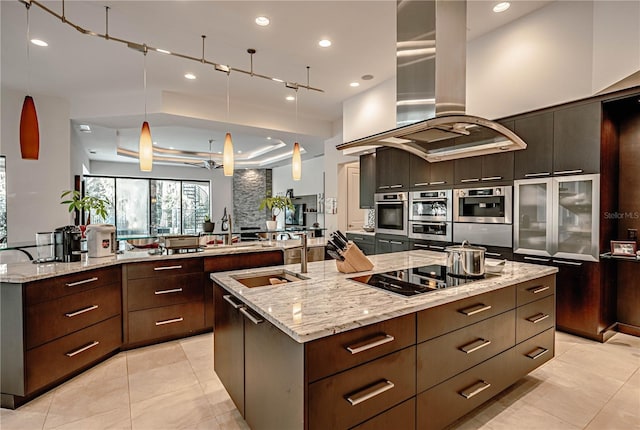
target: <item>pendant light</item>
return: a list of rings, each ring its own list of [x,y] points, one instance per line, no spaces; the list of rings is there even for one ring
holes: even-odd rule
[[[147,85],[146,72],[146,62],[147,48],[145,44],[143,51],[144,57],[143,86],[144,84],[144,121],[142,125],[139,143],[139,159],[140,171],[147,172],[152,171],[153,157],[153,147],[151,134],[149,125],[147,121],[147,106],[146,89]]]
[[[39,156],[39,128],[35,104],[33,98],[29,95],[31,91],[30,84],[30,49],[29,44],[30,36],[29,15],[30,3],[25,3],[27,12],[27,37],[26,41],[27,47],[27,60],[28,90],[23,103],[20,121],[20,141],[21,155],[22,159],[38,160]]]
[[[225,138],[223,150],[223,168],[224,176],[233,176],[234,170],[234,152],[231,134],[227,131]],[[229,120],[229,78],[230,72],[227,72],[227,123]]]
[[[301,178],[301,161],[300,146],[298,142],[294,142],[292,160],[292,179],[295,181],[299,181]],[[296,122],[296,129],[298,126],[298,89],[296,88],[295,104]]]

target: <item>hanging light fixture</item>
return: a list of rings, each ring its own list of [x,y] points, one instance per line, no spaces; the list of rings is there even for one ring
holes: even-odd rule
[[[139,143],[139,160],[140,170],[144,172],[148,172],[152,171],[153,157],[153,147],[151,134],[149,125],[147,121],[147,107],[146,88],[147,84],[146,79],[146,62],[147,48],[145,44],[143,48],[144,60],[144,69],[143,73],[144,89],[144,121],[142,125]]]
[[[292,179],[295,181],[299,181],[302,174],[300,146],[298,142],[294,142],[292,157]],[[298,126],[298,88],[295,88],[295,117],[296,129]],[[309,68],[307,65],[307,72]]]
[[[27,14],[27,37],[26,41],[27,49],[27,65],[28,85],[27,94],[23,102],[20,121],[20,141],[21,155],[22,159],[38,160],[39,156],[39,128],[35,104],[33,98],[29,95],[31,91],[30,84],[30,38],[29,15],[30,3],[25,3]]]
[[[223,168],[224,176],[233,176],[234,170],[234,153],[232,139],[231,134],[227,131],[225,138],[223,150]],[[227,74],[227,123],[229,120],[229,80],[230,70]]]

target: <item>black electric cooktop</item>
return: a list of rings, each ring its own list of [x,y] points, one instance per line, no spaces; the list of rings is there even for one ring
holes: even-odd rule
[[[365,275],[348,278],[354,281],[404,296],[408,297],[430,292],[445,288],[455,287],[476,281],[481,280],[493,275],[485,275],[474,277],[448,274],[446,266],[438,265],[428,265],[419,267],[392,271],[370,275]]]

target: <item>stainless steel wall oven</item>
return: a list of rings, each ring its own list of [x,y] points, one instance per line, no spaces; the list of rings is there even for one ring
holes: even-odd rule
[[[408,193],[404,192],[396,193],[381,193],[375,194],[376,222],[376,233],[382,233],[400,235],[406,236],[408,230],[407,226],[408,220]]]
[[[497,187],[462,189],[458,189],[454,190],[454,222],[480,223],[499,224],[512,224],[512,186],[499,186]]]
[[[453,218],[452,207],[452,190],[423,191],[411,192],[409,199],[409,231],[408,235],[410,238],[443,241],[451,242],[452,238],[452,227],[451,223]]]

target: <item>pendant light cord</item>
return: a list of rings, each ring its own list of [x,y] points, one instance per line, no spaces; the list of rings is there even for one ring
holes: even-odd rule
[[[144,56],[143,69],[143,77],[144,99],[144,116],[145,122],[147,119],[147,96],[146,92],[147,90],[147,79],[146,64],[146,60],[147,50],[145,45],[145,48],[143,52]]]
[[[227,92],[226,96],[227,108],[227,122],[229,121],[230,111],[230,86],[230,73],[227,73]]]
[[[26,4],[26,22],[27,26],[26,41],[27,66],[27,94],[30,95],[31,93],[31,84],[30,61],[30,13],[29,15],[30,8],[30,4]]]

